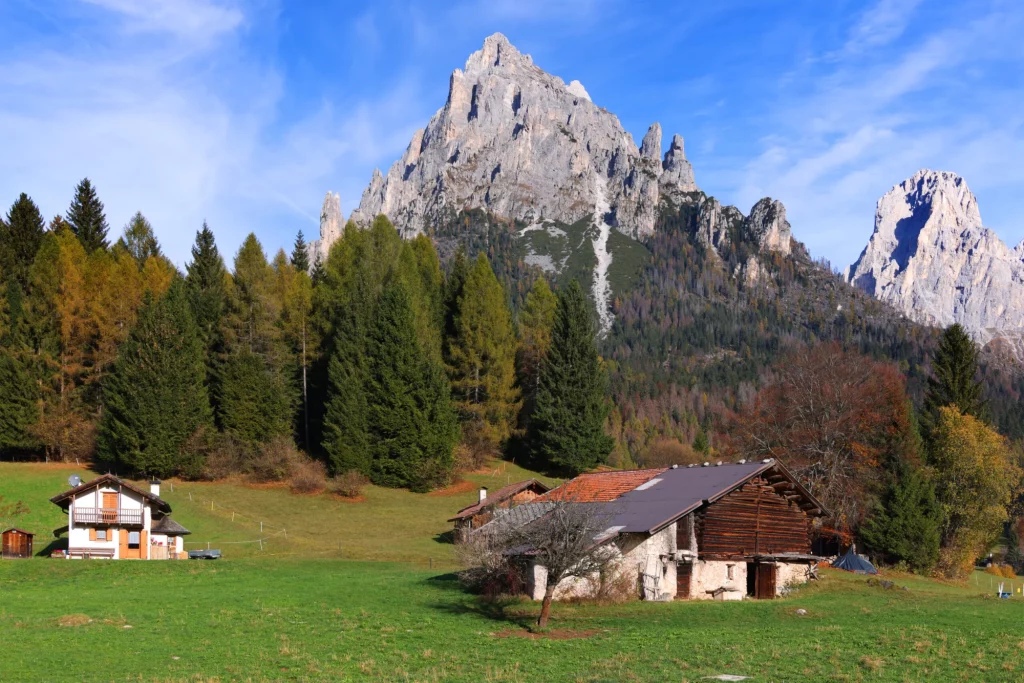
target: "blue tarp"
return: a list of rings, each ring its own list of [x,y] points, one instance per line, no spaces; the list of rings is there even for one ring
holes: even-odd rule
[[[865,558],[856,553],[854,547],[851,547],[845,554],[832,563],[832,567],[862,574],[878,574],[877,569]]]

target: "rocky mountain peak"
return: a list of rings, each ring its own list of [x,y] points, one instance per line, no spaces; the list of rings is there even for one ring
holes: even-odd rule
[[[322,260],[326,260],[329,251],[332,244],[341,237],[345,224],[340,205],[340,197],[337,193],[327,192],[320,212],[320,234],[319,239],[310,241],[307,246],[311,266],[315,262],[318,255]]]
[[[375,172],[352,218],[365,225],[378,213],[385,213],[405,235],[411,235],[466,208],[481,208],[496,216],[533,223],[542,219],[572,224],[588,216],[607,221],[612,227],[635,238],[652,233],[663,188],[670,194],[696,190],[692,169],[683,152],[681,137],[677,136],[661,164],[661,126],[651,126],[641,150],[614,115],[594,104],[583,85],[576,80],[569,84],[535,66],[531,57],[518,51],[503,34],[493,34],[451,76],[447,101],[422,130],[417,131],[402,157],[384,174]]]
[[[919,323],[944,327],[956,322],[963,324],[980,341],[987,341],[1006,332],[1024,329],[1024,248],[1010,250],[994,232],[983,226],[977,201],[964,179],[955,173],[921,170],[885,194],[877,203],[874,232],[860,257],[847,271],[847,279],[857,287],[891,304]]]

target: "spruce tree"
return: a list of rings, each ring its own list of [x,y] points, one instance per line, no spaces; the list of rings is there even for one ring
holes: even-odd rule
[[[310,262],[308,252],[308,245],[304,238],[302,230],[299,230],[295,240],[293,250],[291,256],[291,265],[298,271],[304,273],[309,273],[310,267]]]
[[[377,308],[376,320],[369,334],[367,399],[368,409],[368,428],[372,458],[371,479],[380,486],[407,487],[414,491],[425,491],[446,481],[450,475],[453,462],[452,450],[458,435],[457,419],[450,402],[448,382],[441,367],[430,360],[418,341],[410,296],[401,282],[393,282],[384,289]]]
[[[877,507],[861,526],[860,536],[866,548],[889,565],[904,562],[915,572],[926,572],[933,567],[938,559],[942,516],[932,484],[915,468],[902,458],[897,460],[892,471],[888,473],[884,489]]]
[[[218,407],[218,420],[223,431],[242,442],[254,447],[268,442],[276,436],[289,436],[292,432],[292,405],[288,398],[288,390],[280,373],[274,368],[268,366],[263,358],[242,346],[230,354],[220,366],[216,388],[216,400]]]
[[[536,394],[539,388],[542,366],[550,348],[552,331],[557,305],[557,298],[543,277],[539,277],[534,283],[527,296],[523,307],[519,314],[519,325],[521,342],[518,358],[518,367],[523,396],[523,403],[520,419],[520,425],[526,427],[535,405]]]
[[[205,385],[204,349],[189,307],[184,285],[179,279],[162,298],[149,301],[139,313],[138,322],[119,349],[114,366],[103,387],[103,412],[97,445],[99,455],[106,460],[120,463],[141,474],[164,477],[179,473],[187,468],[188,454],[184,452],[187,441],[199,429],[211,423],[211,410]]]
[[[445,361],[449,362],[450,358],[448,354],[449,344],[457,335],[457,321],[459,302],[469,269],[465,251],[461,245],[456,253],[444,283],[442,300],[443,324],[442,330],[444,342]]]
[[[141,270],[149,257],[158,257],[162,256],[160,248],[151,224],[141,213],[137,212],[124,229],[124,234],[117,243],[117,247],[126,250],[134,259]]]
[[[290,434],[294,416],[294,407],[298,394],[296,384],[288,380],[288,365],[290,358],[280,325],[280,300],[275,294],[276,276],[255,235],[249,234],[236,256],[227,312],[224,318],[226,362],[219,369],[215,394],[218,405],[218,421],[225,430],[250,443],[261,443],[275,436]],[[252,425],[244,424],[251,419]]]
[[[186,284],[194,317],[209,354],[217,344],[221,326],[227,303],[227,295],[225,287],[226,269],[215,242],[214,235],[204,220],[202,229],[197,232],[195,244],[191,250],[192,261],[186,266],[187,273]]]
[[[450,359],[449,372],[457,406],[472,433],[495,448],[510,437],[520,404],[520,394],[516,385],[515,368],[516,340],[504,290],[496,278],[486,257],[480,253],[464,284],[456,318],[456,336],[450,343]]]
[[[588,470],[605,461],[615,442],[605,432],[603,426],[610,410],[606,396],[607,376],[597,351],[595,324],[591,312],[591,306],[578,282],[574,279],[559,294],[550,350],[542,366],[540,385],[537,392],[536,405],[530,424],[529,441],[534,457],[539,464],[575,474]]]
[[[108,226],[104,212],[104,207],[89,179],[85,178],[77,186],[74,198],[67,214],[67,219],[72,231],[79,239],[88,254],[98,249],[106,249],[108,245],[107,238]]]
[[[324,265],[319,248],[316,252],[311,269],[310,275],[314,287],[320,284],[323,279],[324,272],[323,271]]]
[[[23,291],[27,288],[29,272],[43,238],[45,222],[37,206],[26,194],[22,193],[9,210],[6,221],[0,219],[0,269],[6,277],[16,281]]]
[[[27,368],[12,352],[0,353],[0,455],[5,455],[11,451],[23,450],[37,446],[37,441],[30,435],[29,428],[35,421],[37,414],[36,402],[39,392]]]
[[[979,349],[963,327],[957,323],[946,329],[941,338],[933,362],[932,375],[929,379],[920,420],[926,443],[930,441],[941,407],[953,406],[963,415],[970,415],[984,420],[988,417],[987,402],[983,397],[983,385],[977,378]]]

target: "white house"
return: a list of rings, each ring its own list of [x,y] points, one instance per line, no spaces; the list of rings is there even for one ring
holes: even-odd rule
[[[68,526],[55,531],[56,536],[66,530],[68,535],[68,558],[149,559],[184,559],[183,536],[191,532],[170,518],[171,506],[159,497],[161,482],[154,480],[148,492],[109,473],[53,497],[50,501],[68,512]]]

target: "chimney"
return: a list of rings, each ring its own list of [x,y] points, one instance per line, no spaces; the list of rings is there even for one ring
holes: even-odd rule
[[[150,493],[155,496],[159,497],[160,493],[160,488],[161,482],[155,478],[150,481]]]
[[[486,500],[487,496],[488,489],[485,487],[481,487],[479,493],[479,502],[482,503]]]

